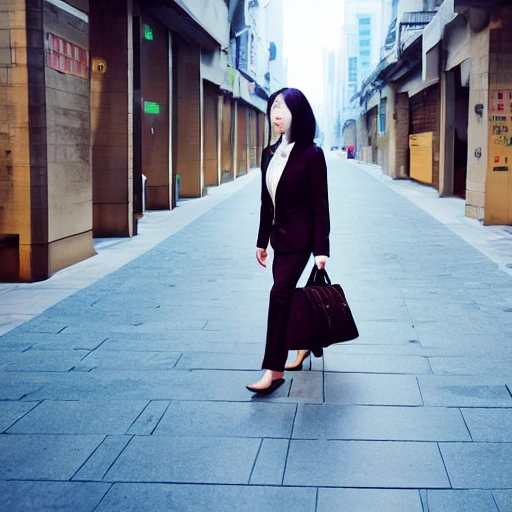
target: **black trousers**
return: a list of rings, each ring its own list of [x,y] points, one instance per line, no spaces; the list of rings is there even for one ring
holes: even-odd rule
[[[311,253],[289,253],[275,252],[272,268],[274,283],[270,292],[268,316],[266,344],[262,368],[277,371],[283,371],[287,359],[286,332],[289,315],[292,294],[309,260]]]

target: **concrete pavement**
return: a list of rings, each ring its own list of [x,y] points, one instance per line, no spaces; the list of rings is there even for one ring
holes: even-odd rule
[[[0,344],[0,510],[148,511],[261,511],[508,512],[512,509],[512,237],[506,226],[487,228],[463,216],[463,200],[437,198],[433,190],[408,182],[390,182],[374,167],[343,160],[328,154],[332,227],[332,257],[327,266],[332,280],[343,284],[361,333],[360,339],[327,350],[323,359],[313,359],[311,371],[286,374],[286,383],[270,397],[256,398],[244,388],[259,376],[271,275],[254,261],[254,246],[258,217],[259,181],[257,172],[214,190],[206,199],[184,202],[173,212],[148,214],[141,226],[142,235],[131,240],[106,240],[98,245],[98,256],[57,274],[47,282],[30,285],[0,285],[2,334]]]

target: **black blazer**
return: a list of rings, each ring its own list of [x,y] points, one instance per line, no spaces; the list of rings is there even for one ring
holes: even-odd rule
[[[314,145],[307,147],[295,145],[292,149],[276,190],[275,209],[266,184],[266,170],[276,148],[271,146],[264,149],[261,163],[262,179],[260,221],[257,243],[257,247],[265,249],[270,241],[274,250],[282,252],[311,252],[315,255],[329,255],[329,240],[330,224],[328,198],[326,161],[322,149]]]

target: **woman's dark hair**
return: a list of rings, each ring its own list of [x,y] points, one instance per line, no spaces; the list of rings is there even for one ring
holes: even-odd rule
[[[289,139],[289,142],[294,142],[300,146],[310,146],[314,144],[314,140],[316,133],[316,120],[311,106],[304,94],[300,90],[293,88],[285,88],[282,92],[285,103],[292,114],[292,121]]]

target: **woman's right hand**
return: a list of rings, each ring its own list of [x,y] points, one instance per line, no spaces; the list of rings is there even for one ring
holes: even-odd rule
[[[262,267],[266,267],[267,252],[266,249],[257,248],[256,251],[256,258],[258,262]]]

